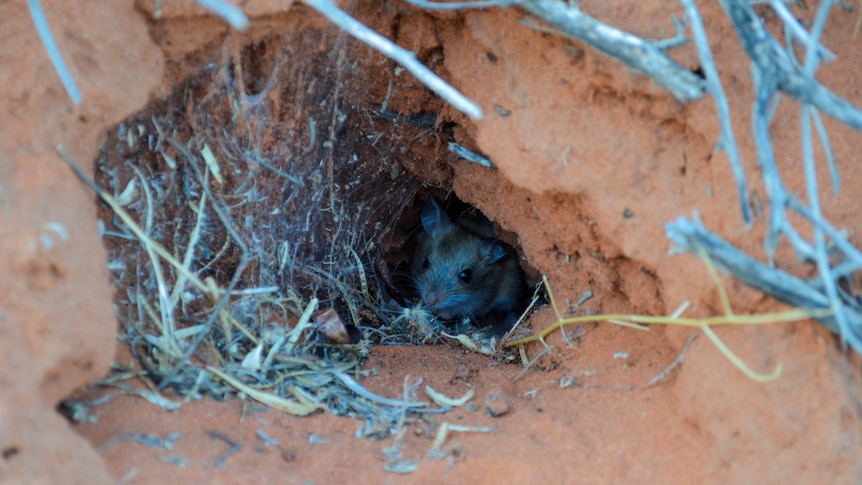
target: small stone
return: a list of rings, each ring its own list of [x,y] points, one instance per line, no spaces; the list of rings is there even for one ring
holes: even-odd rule
[[[489,417],[498,417],[507,413],[510,407],[508,402],[502,397],[495,394],[487,396],[484,406]]]

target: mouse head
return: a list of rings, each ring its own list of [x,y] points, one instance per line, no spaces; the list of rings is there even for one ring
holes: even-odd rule
[[[494,297],[502,271],[496,264],[509,254],[506,249],[497,239],[480,237],[462,227],[448,215],[433,198],[428,200],[421,216],[422,225],[427,235],[420,242],[413,264],[415,282],[424,302],[430,306],[433,312],[444,318],[452,318],[463,315],[480,315],[483,309]]]

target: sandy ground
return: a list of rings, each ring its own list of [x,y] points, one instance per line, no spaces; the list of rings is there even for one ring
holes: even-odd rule
[[[376,440],[355,438],[362,420],[326,415],[294,417],[247,401],[196,401],[170,412],[117,390],[86,386],[106,376],[111,359],[129,364],[128,348],[119,346],[103,244],[96,235],[97,203],[55,153],[59,143],[89,172],[119,122],[169,96],[187,78],[246,45],[295,45],[306,36],[319,40],[318,53],[337,32],[306,6],[251,0],[243,7],[252,17],[251,29],[241,35],[187,2],[166,2],[158,20],[150,4],[43,1],[48,20],[84,96],[81,106],[72,106],[37,38],[24,1],[0,2],[0,127],[0,251],[6,270],[0,276],[0,452],[0,481],[8,483],[243,483],[274,480],[295,483],[377,482],[638,483],[857,483],[862,481],[862,394],[858,357],[842,353],[835,337],[814,321],[715,330],[755,371],[768,373],[781,364],[782,377],[766,385],[749,380],[701,336],[694,340],[683,363],[654,385],[646,384],[676,360],[692,330],[659,326],[646,333],[609,324],[586,324],[565,341],[558,331],[546,340],[550,348],[524,375],[519,360],[482,356],[457,345],[372,347],[362,384],[377,394],[398,397],[407,378],[417,379],[450,396],[476,391],[468,405],[403,428],[403,433]],[[710,98],[683,105],[651,81],[576,42],[523,26],[521,12],[496,10],[430,14],[402,3],[343,2],[351,14],[411,51],[481,106],[486,117],[474,122],[443,103],[369,49],[352,51],[377,63],[381,82],[366,87],[364,103],[381,103],[392,84],[391,108],[407,115],[437,109],[457,142],[491,157],[498,171],[451,159],[422,141],[384,159],[434,190],[450,191],[477,207],[517,239],[533,275],[547,274],[559,301],[576,302],[587,289],[594,293],[579,312],[665,315],[690,300],[689,316],[715,315],[721,308],[711,280],[696,257],[669,254],[663,224],[697,209],[706,226],[749,253],[762,257],[763,222],[745,230],[726,156],[715,148],[719,130]],[[737,138],[753,193],[765,202],[748,125],[752,92],[748,61],[724,13],[712,2],[699,2],[736,124]],[[823,196],[824,213],[859,246],[861,169],[855,162],[861,135],[826,119],[843,184],[841,197]],[[857,106],[862,105],[858,81],[862,57],[853,33],[859,13],[834,9],[823,39],[840,60],[820,70],[818,79]],[[585,10],[603,21],[646,38],[670,37],[677,5],[653,1],[580,2]],[[784,98],[772,126],[776,156],[792,191],[804,192],[798,140],[798,109]],[[724,278],[736,313],[760,313],[785,308],[762,295]],[[108,394],[111,399],[90,409],[93,421],[73,425],[54,410],[63,397],[93,400]],[[311,84],[316,66],[299,52],[289,64]],[[801,274],[808,272],[782,243],[777,265]],[[691,45],[670,53],[685,68],[697,69],[697,55]],[[471,431],[450,431],[438,452],[431,449],[441,424],[477,427]],[[527,322],[534,331],[550,325],[554,316],[547,305]],[[485,408],[489,396],[506,403],[506,413],[491,418]],[[407,475],[386,470],[407,462],[417,466]],[[524,348],[530,360],[545,350],[539,342]],[[829,179],[825,163],[818,171],[821,182]],[[813,10],[794,10],[802,19],[813,16]],[[767,27],[776,29],[778,21],[766,15]]]

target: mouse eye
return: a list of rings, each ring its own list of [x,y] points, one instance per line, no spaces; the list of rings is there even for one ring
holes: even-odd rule
[[[465,283],[469,283],[471,279],[472,275],[472,273],[471,269],[465,269],[458,275],[460,280]]]
[[[428,259],[426,258],[423,262],[423,269],[428,269],[430,265],[430,263]]]

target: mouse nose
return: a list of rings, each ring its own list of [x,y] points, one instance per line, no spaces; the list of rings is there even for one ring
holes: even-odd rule
[[[429,306],[436,307],[442,300],[441,293],[438,291],[431,291],[426,294],[424,300]]]

